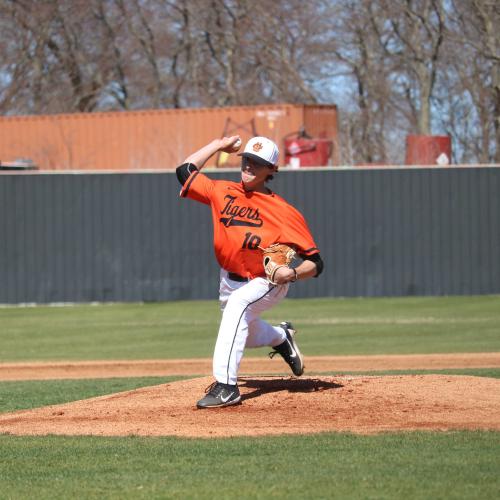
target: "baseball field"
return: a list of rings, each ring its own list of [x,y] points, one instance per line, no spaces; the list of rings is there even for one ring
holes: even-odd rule
[[[263,317],[271,322],[292,321],[298,331],[297,340],[305,357],[306,373],[299,379],[290,376],[281,358],[268,359],[266,349],[246,350],[241,372],[242,405],[221,409],[196,411],[195,404],[211,381],[211,356],[220,317],[216,301],[0,308],[0,498],[8,498],[302,498],[499,498],[500,486],[500,296],[373,299],[288,299]]]

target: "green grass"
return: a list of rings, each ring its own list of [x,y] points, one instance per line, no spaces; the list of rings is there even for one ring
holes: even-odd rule
[[[0,307],[0,362],[39,361],[53,360],[138,359],[208,357],[212,355],[220,317],[217,301],[180,301],[166,303],[144,304],[83,305],[63,307]],[[473,297],[437,297],[354,299],[288,299],[263,316],[276,324],[284,319],[291,320],[299,331],[301,348],[309,355],[385,354],[500,351],[500,296],[477,296]],[[246,356],[263,355],[260,349],[247,351]]]
[[[500,296],[483,296],[481,297],[433,297],[365,299],[315,299],[301,309],[294,323],[298,329],[307,333],[299,340],[309,354],[393,354],[500,351]],[[289,309],[286,313],[293,314],[293,304],[285,304]]]
[[[261,438],[234,438],[214,440],[163,438],[123,438],[19,437],[0,436],[0,497],[13,499],[96,498],[124,499],[129,498],[215,498],[219,499],[248,498],[327,499],[336,498],[431,499],[429,498],[497,500],[500,486],[500,432],[455,432],[451,433],[409,433],[397,435],[358,436],[347,434],[325,434],[310,436],[288,436]]]
[[[138,378],[81,379],[73,380],[60,380],[0,381],[0,412],[8,412],[23,409],[29,409],[79,400],[155,385],[161,384],[180,379],[182,377],[142,377]]]
[[[57,498],[221,498],[342,498],[419,499],[438,498],[497,499],[500,491],[500,432],[430,432],[361,436],[333,433],[310,436],[289,436],[208,440],[167,438],[23,437],[0,435],[0,499]],[[69,307],[0,308],[0,362],[21,361],[211,357],[220,316],[216,301],[146,304],[85,305]],[[419,353],[500,351],[500,296],[431,298],[286,300],[264,317],[274,322],[289,318],[300,331],[300,345],[306,355],[334,354]],[[167,382],[179,377],[101,379],[0,382],[0,413],[61,403]],[[478,369],[393,371],[372,373],[451,373],[500,378],[500,369]]]

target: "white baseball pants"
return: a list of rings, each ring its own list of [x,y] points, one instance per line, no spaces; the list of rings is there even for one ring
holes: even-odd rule
[[[218,382],[229,384],[236,384],[239,367],[245,347],[277,346],[285,340],[286,335],[283,329],[279,327],[274,327],[259,317],[263,312],[270,309],[281,301],[288,292],[289,284],[281,285],[272,285],[264,278],[256,278],[248,282],[239,282],[229,279],[226,271],[221,269],[219,299],[223,313],[215,348],[213,360],[213,375]]]

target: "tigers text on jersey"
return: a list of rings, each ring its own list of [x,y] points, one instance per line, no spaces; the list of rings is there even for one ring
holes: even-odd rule
[[[194,171],[181,188],[180,196],[189,198],[211,206],[214,229],[214,250],[219,264],[223,269],[251,279],[265,274],[262,263],[262,252],[258,247],[265,248],[276,242],[292,245],[302,256],[308,256],[319,252],[304,218],[300,212],[279,196],[272,192],[268,194],[245,191],[241,183],[221,180],[213,180],[198,171]]]

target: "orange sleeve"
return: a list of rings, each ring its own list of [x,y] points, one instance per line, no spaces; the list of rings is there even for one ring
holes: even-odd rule
[[[215,181],[211,180],[206,176],[198,171],[194,171],[186,181],[180,191],[180,197],[193,199],[194,200],[206,204],[210,204],[212,195],[213,194]]]
[[[292,207],[286,218],[286,222],[283,227],[280,242],[289,244],[295,247],[300,255],[309,256],[319,252],[305,219],[301,213]]]

